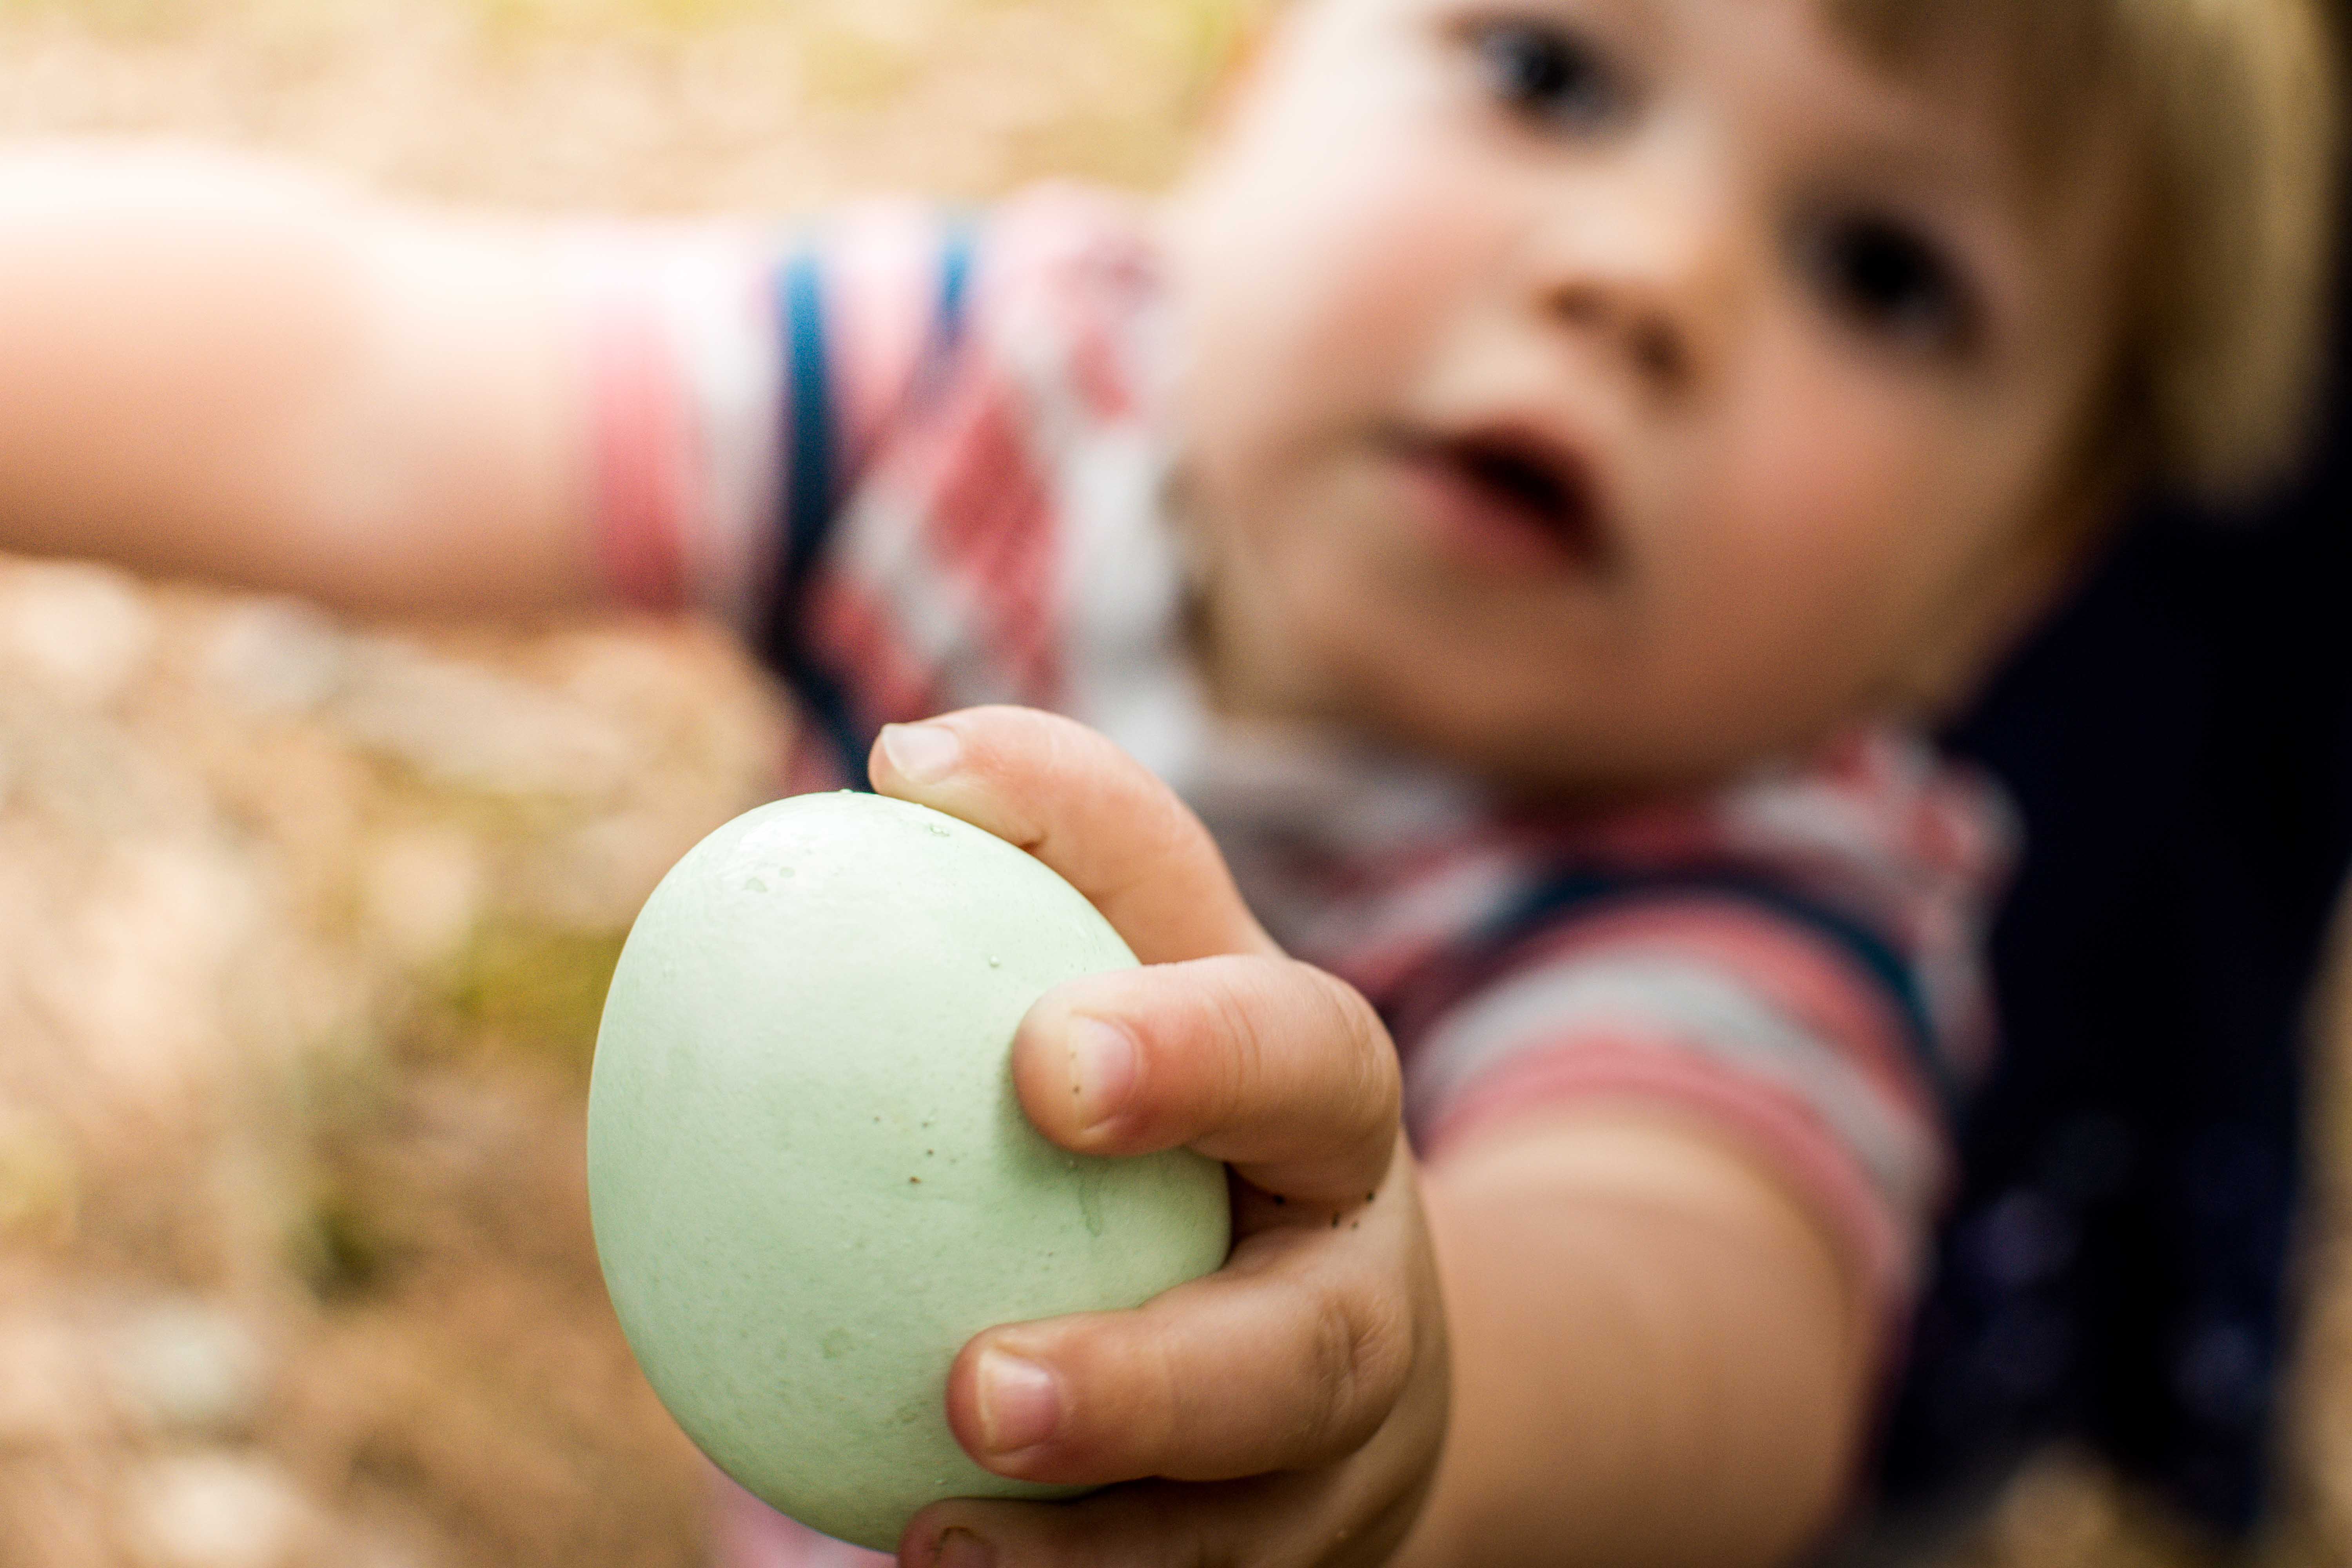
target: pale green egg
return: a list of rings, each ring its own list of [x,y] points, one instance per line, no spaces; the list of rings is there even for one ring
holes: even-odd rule
[[[1230,1241],[1223,1167],[1185,1151],[1116,1162],[1070,1155],[1043,1140],[1018,1109],[1008,1068],[1011,1037],[1032,1002],[1057,982],[1134,964],[1126,945],[1082,895],[1026,853],[957,819],[889,798],[844,793],[777,801],[727,824],[689,852],[654,891],[625,943],[603,1016],[589,1102],[588,1181],[597,1249],[618,1318],[651,1384],[690,1437],[746,1488],[820,1531],[887,1551],[917,1509],[941,1497],[1061,1495],[991,1475],[961,1453],[944,1419],[945,1376],[962,1342],[984,1327],[1077,1310],[1129,1307],[1223,1264]]]

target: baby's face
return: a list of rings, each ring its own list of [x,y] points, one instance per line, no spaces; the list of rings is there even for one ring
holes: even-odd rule
[[[2048,579],[2067,514],[2092,504],[2086,458],[2112,374],[2125,184],[2116,149],[2070,150],[2055,193],[2022,169],[1988,62],[1957,47],[1915,79],[1874,65],[1804,0],[1300,0],[1257,63],[1170,216],[1187,362],[1179,391],[1190,500],[1209,570],[1212,677],[1233,706],[1325,716],[1526,784],[1577,789],[1698,777],[1804,742],[1847,717],[1900,700],[1937,668],[1982,648],[2002,615]]]

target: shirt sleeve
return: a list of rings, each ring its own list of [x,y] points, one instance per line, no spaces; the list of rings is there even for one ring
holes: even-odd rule
[[[869,203],[801,224],[605,225],[576,227],[564,248],[566,277],[586,383],[596,530],[610,587],[625,602],[654,610],[708,609],[753,632],[789,555],[791,524],[810,527],[854,480],[961,312],[969,235],[950,216],[915,203]]]
[[[611,232],[583,238],[579,274],[603,558],[616,595],[651,609],[703,608],[725,616],[793,689],[818,743],[798,751],[829,768],[801,784],[857,782],[872,735],[883,723],[984,700],[1064,707],[1067,506],[1091,481],[1068,454],[1104,449],[1091,436],[1133,413],[1129,333],[1150,270],[1134,211],[1095,194],[1046,186],[976,215],[906,203],[857,205],[788,231]]]
[[[1892,1313],[1907,1308],[1949,1180],[1955,1119],[1990,1053],[1982,952],[1990,900],[2006,875],[2013,833],[2005,804],[1990,783],[1941,763],[1918,742],[1880,733],[1843,742],[1808,767],[1754,780],[1708,801],[1613,823],[1547,866],[1514,910],[1432,967],[1398,1018],[1415,1139],[1433,1159],[1517,1117],[1598,1099],[1650,1103],[1705,1121],[1749,1149],[1805,1202]]]

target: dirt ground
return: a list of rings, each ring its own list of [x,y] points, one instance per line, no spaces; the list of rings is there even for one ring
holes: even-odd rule
[[[660,872],[705,830],[766,795],[791,730],[772,694],[721,637],[697,626],[593,624],[482,632],[352,624],[295,604],[136,582],[94,566],[0,562],[0,1568],[660,1568],[701,1561],[700,1473],[619,1343],[592,1260],[582,1188],[581,1107],[600,991],[631,913]],[[305,157],[413,196],[564,210],[779,212],[880,185],[976,198],[1046,170],[1147,184],[1165,177],[1250,0],[0,0],[0,140],[63,132],[184,134]],[[2174,1568],[2203,1559],[2088,1466],[2060,1456],[2030,1475],[1951,1568]],[[2268,1563],[2352,1562],[2352,1302],[2326,1226],[2312,1268],[2319,1292],[2293,1446],[2297,1480]]]

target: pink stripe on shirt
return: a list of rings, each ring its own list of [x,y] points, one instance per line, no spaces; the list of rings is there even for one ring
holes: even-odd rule
[[[642,298],[623,298],[594,313],[590,338],[593,442],[602,526],[599,531],[607,580],[622,601],[635,607],[667,611],[686,607],[688,594],[684,541],[685,520],[696,513],[688,407],[680,373],[664,329]]]
[[[1878,984],[1811,933],[1743,900],[1701,893],[1681,893],[1654,900],[1633,900],[1588,912],[1538,940],[1527,963],[1562,963],[1638,948],[1655,948],[1717,967],[1740,982],[1834,1049],[1874,1089],[1915,1121],[1931,1124],[1941,1112],[1926,1091],[1907,1038],[1911,1025],[1897,1014]]]
[[[1433,1164],[1499,1127],[1571,1108],[1611,1101],[1648,1103],[1668,1111],[1695,1116],[1742,1142],[1787,1184],[1858,1270],[1880,1310],[1895,1314],[1909,1303],[1916,1285],[1916,1265],[1879,1191],[1841,1141],[1801,1100],[1760,1080],[1722,1071],[1717,1065],[1664,1037],[1578,1037],[1523,1051],[1454,1100],[1428,1135],[1422,1157]]]

